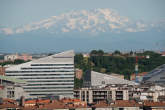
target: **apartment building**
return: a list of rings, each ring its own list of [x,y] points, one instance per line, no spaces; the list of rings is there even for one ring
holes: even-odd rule
[[[129,94],[127,89],[119,89],[115,88],[117,89],[111,88],[80,88],[82,89],[74,90],[74,97],[80,99],[81,101],[85,101],[89,103],[104,101],[108,101],[121,100],[129,100]]]

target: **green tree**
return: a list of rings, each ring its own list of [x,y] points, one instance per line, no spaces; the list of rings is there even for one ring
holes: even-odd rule
[[[121,53],[119,50],[115,50],[113,54],[118,55],[122,54]]]
[[[97,53],[97,55],[101,56],[104,55],[104,51],[102,50],[98,50]]]
[[[80,61],[74,60],[78,62],[78,63],[75,62],[76,65],[79,65],[80,69],[83,69],[83,73],[84,72],[89,69],[89,71],[92,67],[92,70],[99,72],[101,72],[107,74],[112,73],[123,74],[127,80],[130,76],[135,71],[135,67],[136,61],[135,62],[136,57],[126,56],[109,56],[97,55],[93,55],[95,56],[90,56],[90,58],[84,59],[81,55]],[[135,55],[139,56],[138,62],[139,68],[139,73],[142,72],[148,72],[152,70],[158,66],[165,64],[165,57],[164,57],[157,53],[150,51],[146,51],[143,53],[138,53]],[[146,58],[146,55],[149,55],[150,57],[151,58]],[[95,51],[93,52],[90,53],[97,53],[98,55],[98,52]],[[116,53],[121,53],[119,52],[113,52]]]
[[[17,64],[25,63],[25,61],[20,59],[15,59],[17,60],[13,60],[15,61],[12,63]]]
[[[91,56],[100,56],[104,55],[104,51],[100,49],[101,50],[92,50],[90,53]]]
[[[75,78],[74,81],[74,88],[76,89],[81,88],[83,84],[83,80],[81,79],[79,79]]]
[[[96,55],[97,55],[97,50],[92,50],[90,53],[91,56]]]

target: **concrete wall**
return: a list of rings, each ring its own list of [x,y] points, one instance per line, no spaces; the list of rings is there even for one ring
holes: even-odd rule
[[[142,110],[138,107],[113,107],[115,108],[109,107],[111,108],[97,108],[94,110],[120,110],[120,108],[123,108],[125,110]]]
[[[22,95],[23,96],[28,97],[29,95],[25,92],[24,91],[22,87],[9,86],[5,86],[1,91],[0,89],[0,97],[5,98],[10,98],[16,100],[16,99],[20,99]],[[13,96],[12,97],[8,97],[10,94],[10,92],[13,92]]]

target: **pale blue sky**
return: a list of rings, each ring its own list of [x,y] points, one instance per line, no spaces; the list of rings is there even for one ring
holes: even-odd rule
[[[5,26],[16,26],[29,23],[34,22],[53,16],[68,12],[72,10],[80,10],[84,9],[88,10],[98,8],[108,8],[113,9],[118,11],[120,15],[129,17],[129,18],[145,20],[159,20],[165,18],[164,9],[165,11],[165,0],[0,0],[0,15],[1,13],[0,25]]]
[[[120,50],[137,50],[141,49],[158,50],[165,50],[165,4],[165,0],[0,0],[0,52],[26,52],[24,53],[33,52],[49,52],[62,51],[70,49],[74,49],[76,51],[89,51],[93,49],[102,49],[107,51]],[[141,28],[145,27],[146,23],[148,26],[145,31],[131,32],[115,33],[111,33],[110,31],[103,33],[97,35],[99,36],[93,36],[89,34],[85,33],[76,33],[71,32],[63,34],[57,34],[47,33],[47,29],[38,29],[30,31],[26,31],[22,33],[18,34],[13,33],[10,29],[19,27],[20,30],[24,26],[33,22],[37,22],[51,17],[52,16],[58,16],[64,13],[71,12],[69,11],[90,10],[97,9],[102,7],[102,9],[107,8],[111,10],[114,10],[119,13],[119,16],[124,16],[129,18],[131,22],[134,21],[142,21]],[[155,23],[163,20],[162,24],[158,23],[159,26],[152,27],[151,23]],[[8,35],[1,33],[2,29],[8,33],[11,35]],[[129,29],[129,31],[134,31],[133,29]],[[137,23],[136,23],[131,25],[134,26]],[[7,27],[9,29],[3,29]],[[129,23],[127,25],[131,26]],[[135,29],[137,28],[131,27]]]

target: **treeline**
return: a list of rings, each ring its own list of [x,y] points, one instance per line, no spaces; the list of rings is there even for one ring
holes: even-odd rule
[[[21,59],[17,59],[13,61],[5,61],[0,63],[1,66],[4,66],[10,64],[16,64],[14,65],[19,64],[24,63],[29,61],[25,61]]]
[[[93,71],[101,72],[107,74],[115,73],[124,75],[126,79],[129,79],[131,74],[135,72],[136,56],[138,56],[139,73],[140,72],[148,72],[152,70],[158,66],[165,64],[165,57],[164,57],[157,53],[150,51],[146,51],[142,53],[136,53],[131,51],[130,53],[123,54],[119,51],[116,51],[111,54],[106,53],[102,50],[92,50],[90,53],[90,57],[88,58],[83,58],[83,55],[81,54],[76,54],[75,57],[75,67],[78,68],[83,69],[84,73],[87,69],[95,70]]]

